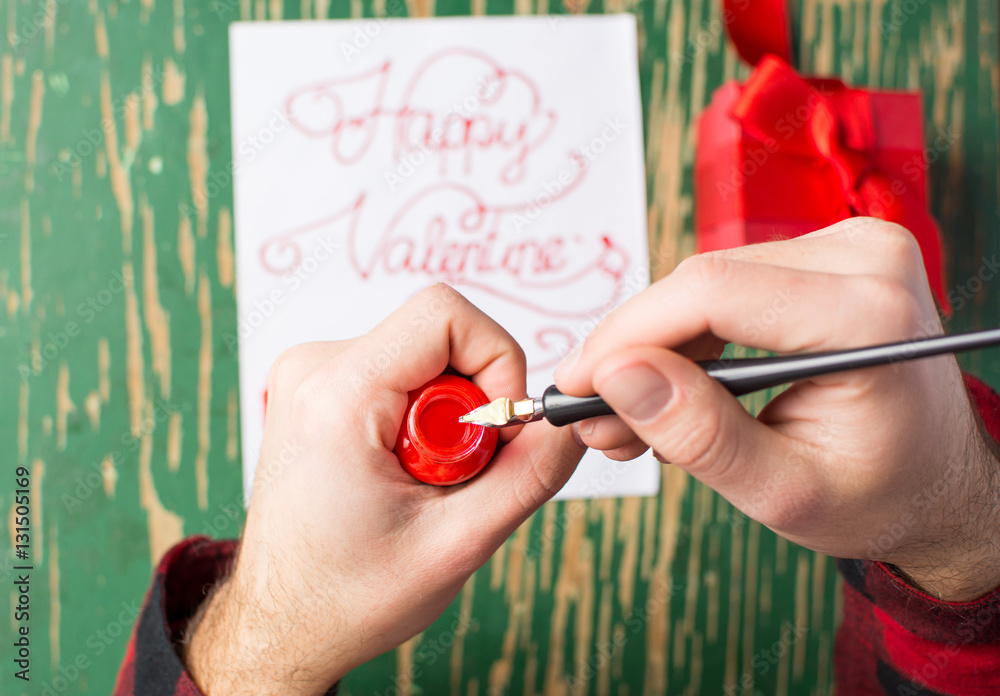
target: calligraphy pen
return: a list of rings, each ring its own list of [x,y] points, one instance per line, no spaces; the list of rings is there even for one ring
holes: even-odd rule
[[[774,357],[705,361],[695,363],[735,396],[741,395],[817,376],[933,356],[991,347],[1000,345],[1000,328],[860,348]],[[576,397],[563,394],[554,386],[550,386],[538,397],[515,401],[505,397],[497,399],[460,417],[458,421],[489,427],[503,427],[546,419],[553,425],[562,426],[590,418],[614,414],[613,410],[600,396]]]

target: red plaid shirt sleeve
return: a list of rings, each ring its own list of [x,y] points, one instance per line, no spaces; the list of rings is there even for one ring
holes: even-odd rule
[[[956,603],[939,601],[905,583],[882,563],[842,559],[837,562],[844,576],[844,615],[834,648],[838,693],[853,696],[981,696],[1000,694],[1000,588],[973,602]],[[199,536],[181,542],[166,554],[156,569],[154,580],[128,646],[113,696],[204,696],[188,674],[180,658],[179,645],[189,622],[213,585],[230,571],[237,545],[235,541],[213,541]],[[967,378],[968,388],[990,435],[1000,441],[1000,396],[976,379]],[[336,684],[328,694],[336,694]]]
[[[165,554],[155,571],[153,582],[130,640],[114,691],[114,696],[204,696],[191,678],[180,659],[179,646],[185,630],[206,595],[219,579],[229,574],[237,543],[233,541],[214,542],[202,536],[184,540]]]

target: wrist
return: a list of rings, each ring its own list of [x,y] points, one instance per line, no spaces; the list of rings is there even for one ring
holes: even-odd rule
[[[309,668],[307,656],[312,646],[297,639],[293,633],[283,630],[286,624],[277,615],[251,599],[236,579],[230,578],[218,584],[192,622],[184,650],[184,662],[192,678],[206,696],[322,696],[344,674]]]
[[[919,589],[943,601],[961,602],[974,600],[1000,587],[1000,464],[995,453],[995,444],[988,434],[977,432],[960,467],[966,472],[964,489],[954,492],[954,505],[942,509],[943,526],[947,533],[925,546],[925,552],[890,566],[891,570]]]
[[[961,562],[933,567],[924,566],[913,568],[907,568],[886,564],[888,569],[912,586],[933,597],[946,602],[965,602],[972,601],[988,594],[1000,586],[1000,573],[996,571],[1000,558],[995,558],[991,561],[984,559],[979,563],[967,563]]]
[[[235,596],[234,587],[230,580],[221,582],[206,600],[191,624],[183,655],[185,664],[192,678],[206,696],[242,696],[254,693],[264,696],[277,695],[279,685],[268,675],[273,665],[254,664],[261,662],[261,657],[271,652],[254,647],[257,641],[246,635],[240,624],[245,605]]]

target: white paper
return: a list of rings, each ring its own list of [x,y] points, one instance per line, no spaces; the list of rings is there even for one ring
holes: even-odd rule
[[[529,393],[538,394],[551,383],[554,366],[609,310],[648,284],[645,188],[635,22],[631,15],[590,17],[407,19],[233,24],[230,29],[239,331],[226,342],[239,345],[244,478],[249,491],[263,432],[263,394],[269,369],[277,354],[300,342],[361,336],[423,286],[447,281],[512,333],[529,356]],[[559,497],[568,498],[656,494],[660,468],[649,455],[624,466],[591,451]]]

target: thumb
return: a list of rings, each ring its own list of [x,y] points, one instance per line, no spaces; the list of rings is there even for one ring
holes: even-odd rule
[[[605,359],[595,370],[593,383],[596,390],[634,432],[664,460],[684,469],[720,493],[741,509],[755,508],[750,493],[767,485],[775,472],[769,469],[786,460],[779,450],[785,450],[785,438],[750,416],[733,396],[690,360],[667,349],[655,347],[640,347],[619,352]]]

